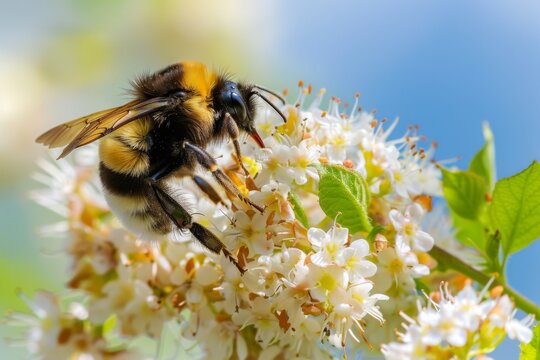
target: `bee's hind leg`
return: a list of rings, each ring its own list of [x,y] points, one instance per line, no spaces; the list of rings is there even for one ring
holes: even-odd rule
[[[226,206],[226,204],[222,199],[217,192],[206,180],[201,177],[197,175],[193,175],[193,180],[200,190],[205,193],[212,202],[216,204],[220,204],[220,203],[225,206]]]
[[[264,213],[264,208],[254,203],[248,198],[243,195],[238,188],[218,166],[214,159],[207,151],[200,147],[189,142],[185,141],[184,144],[185,149],[193,153],[201,166],[210,171],[218,183],[230,194],[238,198],[256,209],[261,213]]]
[[[192,215],[157,184],[153,183],[152,186],[156,197],[162,209],[176,226],[181,229],[188,229],[200,243],[212,252],[217,254],[222,253],[237,267],[242,275],[245,271],[245,270],[225,247],[225,246],[212,232],[196,222],[192,222]]]
[[[190,231],[202,244],[210,250],[216,253],[222,252],[237,268],[243,276],[245,270],[225,247],[223,243],[209,230],[203,226],[193,221]]]

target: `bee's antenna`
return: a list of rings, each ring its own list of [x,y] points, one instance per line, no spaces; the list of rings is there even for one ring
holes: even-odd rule
[[[257,91],[252,91],[251,94],[258,96],[269,105],[278,113],[285,123],[287,122],[287,119],[283,113],[266,97],[259,92]]]
[[[282,103],[284,106],[286,103],[286,102],[285,98],[274,91],[259,85],[253,85],[253,87],[270,94],[274,96],[279,99]]]

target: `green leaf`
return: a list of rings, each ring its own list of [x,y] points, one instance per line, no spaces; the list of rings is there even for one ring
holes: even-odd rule
[[[471,220],[478,220],[486,203],[485,194],[486,196],[486,185],[483,179],[477,174],[470,171],[452,171],[445,169],[441,169],[443,176],[443,190],[444,196],[451,210],[461,217]]]
[[[533,337],[531,341],[527,344],[520,344],[521,353],[520,356],[520,360],[540,360],[540,323],[537,323],[533,330]]]
[[[378,234],[383,232],[387,230],[386,229],[384,226],[379,225],[375,225],[371,230],[367,236],[366,239],[369,243],[373,243]]]
[[[503,270],[501,267],[500,260],[501,238],[500,232],[496,231],[495,233],[488,235],[485,248],[485,268],[491,272],[502,272]]]
[[[454,226],[455,230],[455,235],[456,239],[460,241],[464,245],[473,247],[477,249],[482,252],[485,250],[485,238],[484,227],[479,221],[466,219],[457,215],[454,211],[450,211]]]
[[[108,317],[106,321],[103,323],[102,328],[102,335],[104,336],[110,333],[115,327],[117,322],[117,318],[115,314],[112,314],[112,315]]]
[[[296,219],[299,220],[302,225],[307,228],[309,227],[309,222],[305,211],[297,195],[292,191],[290,191],[289,194],[288,199],[292,206]]]
[[[489,213],[493,230],[499,230],[502,236],[501,240],[504,257],[524,248],[540,236],[540,164],[534,161],[527,169],[511,177],[502,179],[496,184]]]
[[[483,124],[483,131],[485,142],[483,146],[470,162],[469,170],[481,176],[488,187],[489,193],[494,187],[496,179],[495,160],[495,153],[493,135],[487,122]]]
[[[343,226],[348,228],[351,233],[355,233],[359,231],[365,231],[369,232],[372,228],[368,217],[368,213],[367,209],[370,202],[370,195],[367,182],[358,172],[336,165],[316,165],[320,177],[319,186],[319,201],[322,209],[328,217],[334,218],[339,214],[338,222]]]
[[[417,278],[414,279],[416,286],[416,288],[420,293],[423,292],[426,294],[428,294],[432,291],[431,290],[427,284],[421,280]]]

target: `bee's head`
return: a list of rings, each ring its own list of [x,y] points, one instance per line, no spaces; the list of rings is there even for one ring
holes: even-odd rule
[[[240,84],[232,81],[225,81],[218,95],[220,104],[223,107],[224,113],[229,113],[232,117],[240,129],[248,133],[257,143],[260,147],[264,147],[264,144],[257,132],[254,125],[255,111],[255,103],[254,105],[252,86]]]

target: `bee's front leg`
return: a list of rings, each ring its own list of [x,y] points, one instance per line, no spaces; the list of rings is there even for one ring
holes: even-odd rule
[[[194,154],[199,164],[211,172],[218,183],[230,194],[236,197],[256,209],[261,213],[264,213],[264,208],[254,203],[248,198],[242,194],[238,188],[222,170],[218,166],[214,158],[204,149],[185,140],[184,144],[184,148]]]
[[[246,176],[250,176],[249,172],[245,166],[242,160],[242,156],[240,146],[240,144],[238,140],[240,133],[239,129],[237,124],[229,113],[226,113],[224,119],[224,124],[227,130],[229,136],[233,142],[235,150],[238,165],[242,168]]]

